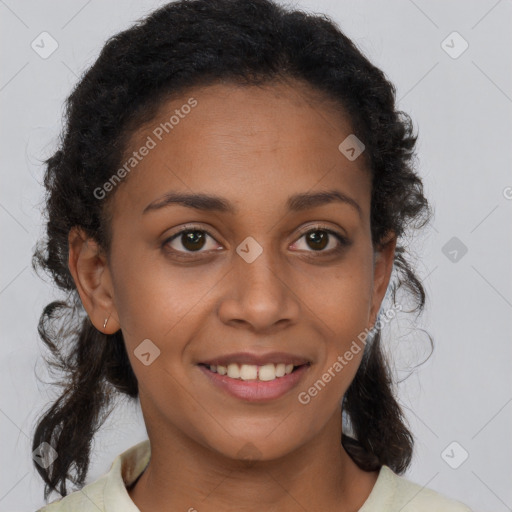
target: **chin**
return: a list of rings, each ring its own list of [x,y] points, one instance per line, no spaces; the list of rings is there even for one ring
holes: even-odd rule
[[[232,460],[244,461],[250,463],[255,463],[258,461],[269,461],[276,460],[283,457],[292,452],[301,445],[300,441],[294,442],[290,438],[289,434],[282,437],[274,436],[270,438],[266,429],[264,434],[234,438],[230,437],[224,440],[223,444],[217,444],[211,445],[216,452]]]

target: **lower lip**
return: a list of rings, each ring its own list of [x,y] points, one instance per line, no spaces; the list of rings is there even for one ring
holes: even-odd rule
[[[246,381],[239,379],[234,379],[227,376],[223,376],[211,371],[206,366],[198,365],[202,372],[209,378],[212,383],[225,391],[232,396],[246,401],[257,402],[272,400],[279,398],[295,387],[307,372],[309,365],[303,365],[299,367],[293,372],[282,377],[279,377],[271,381],[264,381],[254,380]]]

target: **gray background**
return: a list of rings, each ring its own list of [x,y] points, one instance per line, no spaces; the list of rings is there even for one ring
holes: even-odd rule
[[[431,227],[413,244],[418,260],[418,271],[429,293],[426,311],[419,324],[435,338],[435,354],[399,386],[399,396],[416,439],[415,457],[407,478],[468,503],[475,511],[512,511],[512,447],[511,324],[512,300],[511,277],[511,231],[512,195],[511,150],[512,123],[511,36],[512,4],[510,0],[453,1],[399,0],[388,1],[304,0],[293,5],[330,15],[377,66],[381,67],[397,88],[400,109],[410,113],[419,132],[419,169],[436,213]],[[42,484],[31,462],[31,437],[37,415],[54,394],[41,358],[42,345],[35,327],[43,307],[59,294],[33,273],[29,262],[36,241],[42,234],[41,208],[43,196],[41,161],[55,150],[65,100],[82,71],[92,64],[106,39],[163,2],[156,1],[96,0],[22,1],[0,0],[1,75],[0,79],[1,149],[0,229],[1,234],[0,309],[1,335],[0,372],[0,442],[1,446],[0,511],[29,511],[43,505]],[[121,405],[96,437],[88,483],[107,471],[116,455],[147,436],[138,406]],[[402,338],[389,343],[400,376],[425,357],[426,338],[404,320],[391,328]],[[56,51],[44,60],[30,45],[45,30],[59,43]],[[456,30],[470,47],[455,59],[443,49],[442,42]],[[460,51],[462,40],[450,36],[451,53]]]

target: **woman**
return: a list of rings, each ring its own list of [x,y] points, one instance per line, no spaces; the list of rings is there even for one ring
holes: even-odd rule
[[[66,374],[64,392],[39,421],[32,445],[46,463],[35,465],[46,483],[45,500],[53,490],[66,497],[40,510],[142,510],[277,510],[402,511],[425,510],[468,511],[467,507],[400,477],[412,460],[413,440],[396,399],[379,335],[384,321],[402,307],[394,301],[401,286],[422,310],[425,294],[399,242],[408,227],[420,227],[428,220],[429,208],[420,179],[410,165],[416,139],[407,115],[395,110],[393,86],[327,18],[286,9],[266,0],[192,0],[167,4],[133,27],[111,38],[68,100],[67,123],[60,148],[47,162],[46,180],[48,221],[46,245],[35,253],[35,263],[49,271],[70,299],[49,304],[41,316],[40,333]],[[82,488],[88,467],[91,441],[117,392],[139,399],[149,439],[120,455],[102,478]],[[70,307],[73,314],[64,343],[59,344],[51,324]],[[66,478],[79,488],[68,496]]]

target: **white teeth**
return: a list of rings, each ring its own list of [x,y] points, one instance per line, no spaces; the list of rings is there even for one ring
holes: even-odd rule
[[[281,363],[279,364],[277,364],[276,367],[275,373],[276,377],[283,377],[285,374],[285,364]]]
[[[209,367],[210,371],[215,372],[222,376],[226,375],[232,379],[250,380],[271,381],[289,374],[293,371],[295,365],[281,363],[275,364],[271,363],[260,366],[255,365],[231,363],[227,366],[217,365],[210,365]]]
[[[252,380],[257,378],[258,374],[258,367],[255,365],[251,365],[243,364],[240,368],[240,378],[243,380]]]
[[[233,378],[240,378],[240,371],[239,367],[236,363],[232,363],[228,365],[227,369],[227,373],[228,377]]]
[[[261,366],[259,369],[259,380],[264,381],[270,381],[275,379],[276,377],[276,366],[273,364],[268,364]]]

